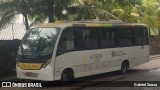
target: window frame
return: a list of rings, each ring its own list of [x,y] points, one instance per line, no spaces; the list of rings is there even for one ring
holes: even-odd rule
[[[133,40],[134,40],[134,27],[117,27],[117,41],[116,42],[117,42],[117,47],[130,47],[130,46],[134,46]],[[130,44],[126,44],[125,42],[124,45],[121,45],[122,41],[124,39],[124,40],[127,39],[130,40]],[[130,34],[131,35],[131,37],[128,37],[128,34]],[[122,34],[122,32],[124,33]],[[127,34],[127,32],[129,33]],[[128,31],[129,31],[129,32]],[[126,36],[125,36],[126,35]],[[122,39],[122,40],[121,40]]]
[[[99,34],[100,38],[100,48],[103,49],[112,48],[116,48],[116,43],[117,39],[116,41],[117,34],[117,31],[115,27],[100,27],[101,31],[100,29],[100,36]],[[103,35],[103,31],[109,32],[109,37],[110,38],[106,40],[108,40],[113,40],[114,44],[114,46],[111,46],[111,45],[103,47],[102,44]],[[113,34],[114,32],[114,36],[111,36],[110,34]],[[115,37],[112,39],[111,38],[111,37]]]
[[[148,30],[147,27],[143,27],[141,26],[141,27],[136,27],[136,28],[134,28],[135,30],[134,30],[134,39],[135,41],[134,42],[135,42],[135,46],[144,46],[144,45],[149,45],[149,33],[148,33]],[[146,40],[145,40],[145,42],[142,39],[139,45],[139,43],[138,44],[136,40],[137,40],[137,37],[142,38],[145,37]],[[141,33],[145,33],[145,35],[143,35],[143,37],[142,37],[142,35],[140,35],[140,32],[137,34],[137,31],[143,31]],[[139,36],[138,35],[139,34]],[[140,37],[139,36],[140,36]]]
[[[122,25],[117,25],[119,26],[111,27],[89,27],[79,26],[73,27],[75,26],[71,27],[73,26],[65,28],[64,28],[60,36],[60,38],[58,44],[56,54],[57,52],[57,56],[63,54],[70,52],[77,51],[93,50],[101,49],[116,48],[127,47],[138,46],[149,45],[149,40],[148,42],[149,37],[148,36],[148,32],[147,27],[143,26],[140,26],[136,25],[132,27],[125,27]],[[58,47],[60,43],[61,38],[63,34],[68,28],[69,30],[74,32],[75,33],[75,37],[76,43],[75,41],[76,45],[76,48],[72,50],[68,50],[62,53],[58,53]],[[98,43],[98,47],[94,48],[85,48],[85,43],[83,39],[83,31],[87,30],[86,29],[90,30],[94,30],[98,31],[97,34],[98,32],[97,36],[98,34],[97,38],[98,42],[96,43]],[[123,29],[127,29],[131,30],[132,35],[131,40],[131,45],[127,45],[123,46],[119,45],[118,40],[119,42],[119,31],[123,31]],[[114,46],[106,47],[102,47],[102,34],[103,32],[101,31],[105,29],[106,31],[109,30],[109,33],[112,33],[112,30],[115,34],[114,35],[114,44],[115,44]],[[140,45],[139,45],[135,43],[136,41],[135,42],[136,38],[136,29],[139,28],[137,29],[141,28],[146,30],[147,37],[146,37],[147,39],[146,44]]]
[[[76,30],[73,30],[74,29],[70,30],[70,28],[74,28],[74,27],[67,27],[67,28],[64,28],[64,30],[62,32],[60,36],[59,41],[58,42],[56,53],[57,56],[65,53],[72,52],[72,51],[77,51],[78,49],[77,47],[78,47],[78,43],[77,42],[78,40],[77,40],[78,39],[77,36],[78,35],[77,33]],[[73,31],[75,35],[75,40],[76,40],[76,42],[74,42],[74,45],[76,43],[76,48],[73,49],[72,50],[65,50],[65,51],[62,51],[60,52],[58,50],[60,44],[61,43],[62,36],[66,31]],[[77,35],[76,34],[77,34]]]

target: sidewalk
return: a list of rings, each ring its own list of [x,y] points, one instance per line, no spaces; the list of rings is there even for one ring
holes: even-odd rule
[[[152,60],[158,57],[160,57],[160,54],[156,54],[158,55],[151,55],[149,56],[150,60]]]

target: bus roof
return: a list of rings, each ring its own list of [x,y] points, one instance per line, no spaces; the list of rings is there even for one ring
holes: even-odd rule
[[[35,27],[44,28],[47,27],[45,28],[50,28],[57,27],[63,23],[44,23],[46,24],[42,24]]]
[[[46,23],[41,25],[35,26],[41,28],[46,28],[61,27],[65,27],[69,26],[78,27],[128,27],[141,26],[146,27],[146,25],[144,24],[133,23],[129,23],[117,22],[118,23],[114,22],[115,23],[111,22],[113,23],[109,22],[81,22],[78,21],[74,22],[60,22],[50,23]]]

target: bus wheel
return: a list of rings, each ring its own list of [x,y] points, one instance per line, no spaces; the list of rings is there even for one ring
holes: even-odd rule
[[[121,66],[121,74],[123,74],[127,73],[128,69],[128,63],[127,62],[123,62]]]
[[[73,72],[73,71],[69,69],[70,70],[64,70],[62,73],[61,77],[61,81],[69,81],[73,80],[74,77]]]

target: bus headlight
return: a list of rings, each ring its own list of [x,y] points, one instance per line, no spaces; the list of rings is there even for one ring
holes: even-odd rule
[[[41,68],[47,68],[45,67],[51,63],[51,59],[49,60],[41,66],[43,67]]]

